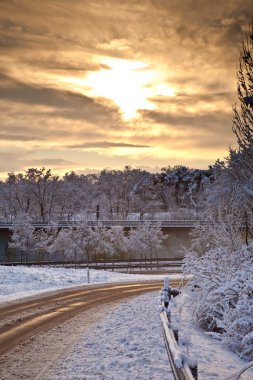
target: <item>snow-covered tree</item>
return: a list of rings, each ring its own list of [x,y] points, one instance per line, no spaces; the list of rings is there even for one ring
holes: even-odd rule
[[[110,256],[117,257],[121,257],[128,253],[129,249],[129,235],[125,233],[124,227],[118,226],[113,226],[110,228],[104,228],[101,232],[101,238],[104,242],[105,246],[105,253],[109,254]]]
[[[207,191],[203,206],[208,224],[197,227],[194,233],[193,245],[186,255],[184,266],[184,273],[193,275],[190,285],[190,303],[196,323],[213,334],[219,335],[223,342],[245,359],[252,360],[253,356],[253,251],[252,229],[253,209],[253,61],[253,23],[246,35],[241,54],[238,72],[238,96],[240,103],[240,111],[236,106],[234,110],[233,131],[235,132],[238,142],[238,148],[229,150],[229,156],[222,162],[218,161],[214,169],[216,181]]]
[[[97,228],[88,227],[86,222],[78,223],[76,227],[72,229],[73,244],[72,248],[76,255],[78,254],[81,260],[85,260],[89,263],[92,254],[101,244],[101,237]],[[75,255],[75,260],[77,257],[77,255],[76,257]]]
[[[40,256],[45,254],[46,252],[48,256],[48,261],[51,261],[52,258],[56,252],[55,251],[55,243],[57,240],[58,234],[59,232],[58,223],[54,222],[55,221],[50,221],[46,227],[42,229],[39,229],[36,233],[36,252],[38,252]]]
[[[234,106],[233,126],[233,130],[237,138],[238,147],[234,149],[230,148],[229,155],[225,161],[220,163],[224,173],[223,176],[227,176],[227,182],[229,181],[240,186],[241,192],[244,198],[244,205],[245,225],[248,230],[248,233],[252,233],[251,228],[253,216],[253,20],[247,31],[243,42],[239,61],[238,74],[238,87],[237,89],[239,104]]]
[[[169,166],[163,168],[161,173],[156,176],[154,184],[162,203],[164,211],[172,211],[181,207],[185,208],[185,207],[198,209],[200,200],[203,198],[201,196],[205,189],[206,185],[213,181],[213,170],[211,166],[208,170],[193,169],[183,166],[177,166],[173,167]]]
[[[63,228],[65,229],[60,229],[57,235],[51,240],[50,239],[50,243],[47,248],[50,255],[52,257],[54,256],[61,257],[63,261],[69,260],[73,259],[73,239],[72,230],[69,228]]]
[[[155,223],[145,222],[136,228],[131,230],[129,238],[129,245],[132,253],[135,258],[146,259],[151,259],[157,257],[157,251],[161,246],[163,240],[167,238],[163,233],[160,227],[159,222]]]
[[[29,255],[33,254],[36,247],[36,239],[35,230],[31,223],[29,216],[26,214],[19,214],[15,219],[11,228],[12,235],[11,236],[11,240],[10,247],[16,248],[20,253],[20,260],[22,263],[24,257],[26,262]]]

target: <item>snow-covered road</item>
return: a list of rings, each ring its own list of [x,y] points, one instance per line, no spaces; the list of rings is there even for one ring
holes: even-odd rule
[[[44,267],[8,266],[0,266],[0,303],[14,301],[26,297],[54,290],[65,289],[81,285],[82,286],[87,285],[87,269]],[[126,274],[101,270],[89,270],[90,283],[91,285],[103,283],[126,282],[163,279],[165,275],[152,275]],[[183,275],[179,274],[171,274],[170,279],[181,279]]]

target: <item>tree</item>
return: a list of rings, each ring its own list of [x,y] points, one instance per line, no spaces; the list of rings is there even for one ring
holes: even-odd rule
[[[77,256],[79,253],[79,257],[83,260],[86,259],[88,264],[92,256],[91,255],[92,251],[97,247],[98,247],[101,242],[101,241],[97,228],[94,228],[88,227],[86,222],[81,222],[76,225],[76,227],[72,228],[72,247],[69,248],[74,252],[75,258],[75,260],[77,260]]]
[[[129,240],[129,244],[133,253],[134,253],[135,257],[139,257],[141,259],[148,259],[152,260],[154,256],[157,257],[157,251],[161,246],[163,240],[167,238],[163,233],[158,222],[156,224],[148,222],[145,222],[139,226],[135,229],[131,229]]]
[[[50,169],[46,170],[44,167],[40,169],[34,168],[27,169],[25,178],[29,181],[35,200],[35,204],[37,204],[38,208],[38,216],[43,222],[48,221],[51,219],[52,212],[53,208],[54,200],[56,196],[56,184],[59,178],[59,177],[53,175]]]
[[[16,218],[17,215],[22,213],[27,214],[33,219],[38,219],[44,222],[49,221],[54,213],[55,201],[58,195],[58,177],[52,174],[51,169],[40,168],[42,169],[32,168],[28,169],[25,174],[19,173],[17,174],[9,172],[8,177],[4,183],[1,183],[1,187],[3,200],[1,204],[2,211],[6,219],[11,221]]]
[[[253,360],[253,320],[252,316],[253,304],[252,280],[253,276],[253,242],[251,233],[252,228],[253,210],[253,21],[246,34],[240,57],[238,71],[238,97],[240,104],[240,108],[234,107],[233,130],[237,138],[238,146],[235,150],[230,148],[228,157],[222,162],[218,161],[214,169],[216,180],[214,185],[208,189],[206,198],[203,207],[206,211],[206,218],[209,222],[207,226],[198,227],[195,232],[194,244],[185,257],[184,272],[192,275],[190,296],[195,322],[200,326],[214,334],[220,335],[220,339],[247,360]],[[243,226],[245,235],[243,240]]]
[[[238,94],[238,98],[240,102],[240,109],[238,110],[236,106],[234,107],[233,130],[236,135],[240,151],[244,151],[248,149],[253,150],[253,18],[251,24],[246,33],[243,43],[242,47],[239,61],[238,74],[238,88],[237,90]]]
[[[27,214],[32,215],[33,204],[32,199],[33,198],[30,186],[24,174],[21,173],[17,174],[13,173],[9,173],[6,181],[1,183],[1,199],[2,197],[1,206],[1,210],[7,221],[12,221],[20,214]]]
[[[241,184],[242,190],[253,208],[253,19],[247,31],[243,42],[239,60],[238,75],[238,84],[237,91],[240,104],[239,109],[235,104],[234,108],[233,125],[233,131],[237,138],[238,148],[234,150],[230,149],[230,153],[228,161],[228,169],[234,180]]]
[[[25,261],[27,261],[27,256],[33,253],[36,247],[36,243],[35,230],[31,223],[28,214],[19,214],[14,221],[11,229],[12,233],[10,246],[20,250],[20,258],[21,264],[23,259],[23,253],[25,256]]]
[[[118,226],[113,226],[110,228],[102,228],[101,231],[101,239],[104,243],[104,252],[109,255],[114,257],[121,257],[129,251],[129,237],[126,233],[124,229],[124,227]]]
[[[56,253],[55,250],[55,243],[57,240],[58,235],[59,231],[58,223],[51,221],[50,221],[46,227],[42,229],[39,229],[36,233],[36,250],[39,254],[39,255],[47,253],[49,262],[54,254]]]
[[[74,172],[70,172],[65,174],[62,180],[60,180],[60,190],[56,201],[57,205],[57,212],[61,217],[63,219],[71,220],[72,218],[76,218],[80,217],[84,219],[89,219],[90,215],[94,212],[97,202],[96,195],[97,197],[97,191],[96,187],[97,179],[97,174],[78,175]]]
[[[244,214],[244,221],[246,240],[247,244],[249,236],[253,237],[252,231],[253,225],[252,221],[253,217],[253,19],[246,33],[242,46],[240,54],[237,76],[238,80],[237,90],[239,105],[235,105],[233,109],[233,131],[237,137],[238,148],[229,148],[229,156],[222,162],[217,162],[220,166],[225,183],[231,187],[236,185],[240,190],[239,196],[242,200],[241,205],[241,214]]]
[[[156,176],[154,184],[163,206],[164,211],[173,211],[182,208],[197,209],[201,199],[202,199],[205,188],[208,184],[213,182],[213,168],[210,166],[208,170],[193,169],[183,166],[175,166],[173,167],[170,166],[162,168],[162,172]]]

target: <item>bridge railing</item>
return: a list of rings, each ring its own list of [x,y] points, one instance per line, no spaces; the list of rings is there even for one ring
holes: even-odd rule
[[[108,227],[119,226],[129,228],[134,228],[143,225],[144,223],[148,223],[152,226],[156,226],[158,225],[163,228],[170,227],[193,227],[197,224],[206,224],[207,222],[203,220],[163,220],[159,221],[155,220],[138,220],[134,221],[120,220],[109,220],[87,221],[84,222],[80,221],[72,221],[60,220],[56,222],[59,228],[67,228],[73,226],[78,226],[79,224],[83,224],[83,226],[92,227],[99,226],[104,227]],[[38,221],[33,221],[31,224],[36,228],[45,228],[49,223]],[[10,229],[10,228],[14,227],[15,223],[10,222],[6,222],[0,221],[0,228],[6,228]]]

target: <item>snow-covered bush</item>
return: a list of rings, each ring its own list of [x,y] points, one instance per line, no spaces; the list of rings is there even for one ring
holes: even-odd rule
[[[230,307],[224,315],[224,319],[220,324],[224,331],[223,341],[234,351],[240,353],[240,356],[245,359],[253,360],[253,280],[253,276],[252,259],[250,263],[248,261],[249,267],[238,272],[230,285],[231,290],[238,294],[237,301],[233,307]]]
[[[249,360],[253,359],[253,266],[253,242],[248,246],[243,244],[240,249],[232,251],[226,247],[219,247],[211,249],[201,256],[195,252],[189,251],[186,255],[183,266],[185,273],[191,273],[193,277],[189,285],[190,290],[189,295],[189,305],[192,309],[193,317],[195,324],[218,337],[228,346],[234,351],[238,353],[244,358]]]

